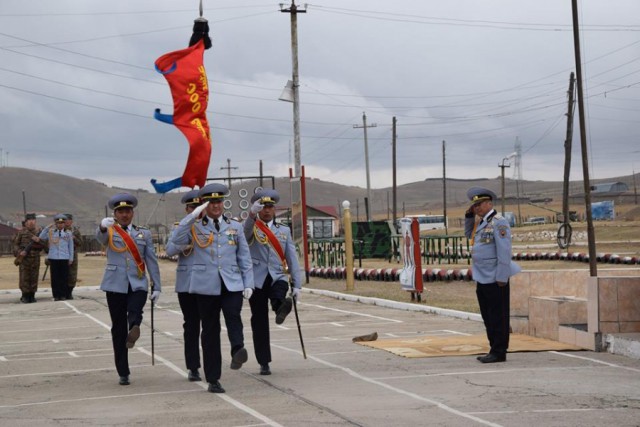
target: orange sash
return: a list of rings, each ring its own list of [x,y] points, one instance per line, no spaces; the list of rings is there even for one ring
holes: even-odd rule
[[[112,243],[113,229],[122,238],[125,244],[126,248],[130,253],[135,261],[138,269],[138,277],[142,277],[145,272],[145,265],[140,254],[136,243],[126,231],[120,226],[114,226],[109,228],[109,237],[110,243]]]
[[[278,255],[282,263],[284,271],[288,273],[288,268],[284,252],[281,245],[279,241],[275,235],[264,222],[256,218],[255,225],[258,229],[264,233],[270,245]]]

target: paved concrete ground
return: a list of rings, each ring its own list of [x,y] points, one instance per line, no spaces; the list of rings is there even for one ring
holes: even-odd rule
[[[39,303],[26,305],[17,303],[19,294],[7,291],[0,295],[0,426],[64,425],[77,426],[119,425],[160,426],[193,425],[240,426],[461,426],[480,425],[503,426],[640,426],[640,361],[607,353],[573,352],[510,353],[506,364],[481,365],[473,356],[409,359],[351,343],[352,337],[377,331],[381,338],[428,335],[474,334],[483,332],[482,324],[477,321],[356,303],[304,292],[299,308],[308,358],[303,360],[293,314],[282,326],[272,325],[273,376],[259,376],[252,348],[248,304],[243,311],[246,343],[251,357],[239,372],[229,370],[229,341],[223,336],[224,367],[221,382],[227,393],[219,395],[206,392],[206,383],[188,383],[183,358],[181,330],[182,320],[176,296],[170,292],[164,293],[155,312],[155,366],[151,366],[149,325],[150,317],[147,309],[141,338],[130,354],[131,386],[119,386],[113,362],[105,295],[96,289],[79,288],[73,301],[53,302],[47,293],[39,292]]]

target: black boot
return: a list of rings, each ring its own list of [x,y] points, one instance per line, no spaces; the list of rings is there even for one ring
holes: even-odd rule
[[[38,301],[36,300],[35,296],[35,292],[31,292],[30,294],[29,292],[29,301],[30,303],[34,303]]]
[[[22,292],[22,297],[21,295],[20,302],[23,303],[28,303],[29,301],[29,294],[25,292]]]

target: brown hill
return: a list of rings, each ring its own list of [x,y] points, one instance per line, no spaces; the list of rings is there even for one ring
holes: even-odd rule
[[[125,189],[114,187],[89,179],[80,179],[53,173],[14,167],[1,167],[0,172],[0,222],[20,225],[24,210],[50,216],[59,212],[73,213],[76,223],[84,233],[90,233],[97,222],[108,213],[106,203],[110,196],[120,191],[132,192],[139,199],[139,206],[136,212],[136,223],[161,226],[169,225],[183,216],[183,207],[179,204],[182,194],[173,192],[161,195],[140,189]],[[398,186],[397,191],[397,216],[422,213],[441,213],[443,206],[443,190],[442,179],[429,179]],[[335,205],[339,212],[342,201],[350,200],[353,219],[365,220],[364,200],[367,193],[364,188],[333,183],[307,177],[306,184],[307,204],[313,206]],[[561,200],[562,183],[542,181],[520,181],[517,188],[515,180],[507,179],[505,183],[505,199],[515,199],[517,193],[521,198],[552,199],[554,206]],[[500,178],[484,179],[447,179],[447,209],[461,208],[467,204],[466,191],[470,186],[483,186],[500,194]],[[255,180],[233,180],[231,188],[231,212],[238,217],[242,205],[246,209],[249,198],[259,183]],[[386,219],[392,216],[392,188],[372,189],[372,211],[375,219]],[[289,179],[283,177],[274,179],[276,188],[282,196],[281,206],[290,206],[290,192]],[[633,176],[594,181],[593,183],[621,181],[633,188]],[[582,182],[572,182],[570,188],[572,195],[583,192]],[[243,189],[247,192],[244,203],[240,195]],[[271,179],[263,181],[266,188],[271,186]],[[51,218],[39,220],[40,224],[46,224]]]

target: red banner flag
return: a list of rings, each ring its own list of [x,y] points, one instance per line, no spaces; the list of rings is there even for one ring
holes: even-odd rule
[[[190,147],[188,159],[182,178],[158,184],[151,180],[157,192],[163,193],[182,186],[192,188],[196,186],[203,187],[206,181],[211,154],[211,142],[210,131],[206,115],[209,92],[207,76],[203,63],[203,58],[205,47],[202,39],[194,45],[184,49],[168,53],[157,59],[155,63],[157,71],[164,75],[170,87],[173,99],[174,107],[173,116],[162,114],[158,108],[155,114],[156,119],[173,124],[182,132],[187,139]]]

